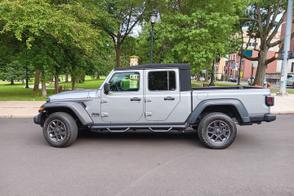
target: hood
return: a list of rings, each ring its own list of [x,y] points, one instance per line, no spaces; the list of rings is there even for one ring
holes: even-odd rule
[[[50,95],[48,100],[51,102],[52,101],[80,101],[89,99],[93,98],[98,94],[99,96],[99,90],[75,90],[73,91],[68,91],[60,93],[51,96]]]

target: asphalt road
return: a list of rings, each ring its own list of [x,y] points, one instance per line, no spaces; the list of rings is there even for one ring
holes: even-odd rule
[[[49,147],[43,139],[40,127],[35,126],[30,119],[0,119],[0,195],[6,196],[13,195],[28,196],[89,195],[109,196],[122,195],[129,196],[186,195],[207,195],[211,196],[218,195],[244,195],[248,196],[275,195],[294,195],[294,114],[284,116],[278,116],[278,120],[272,123],[243,127],[239,127],[238,135],[234,144],[226,150],[210,150],[203,147],[193,134],[148,134],[144,133],[132,134],[98,134],[87,136],[82,136],[73,146],[62,149]]]

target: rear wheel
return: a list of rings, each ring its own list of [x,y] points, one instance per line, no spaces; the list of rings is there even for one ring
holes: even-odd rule
[[[223,113],[210,113],[203,117],[198,127],[198,136],[200,141],[207,147],[214,149],[222,149],[226,148],[232,144],[235,139],[237,132],[237,128],[235,123],[232,118],[227,115]]]
[[[45,121],[43,129],[43,134],[46,140],[51,146],[58,147],[65,147],[70,145],[77,139],[78,133],[78,129],[77,124],[73,117],[70,115],[66,113],[61,112],[57,112],[49,115],[49,116]]]

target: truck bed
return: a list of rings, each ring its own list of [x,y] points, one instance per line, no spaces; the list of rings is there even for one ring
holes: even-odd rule
[[[196,91],[201,90],[219,90],[234,89],[262,89],[261,87],[245,86],[223,86],[221,87],[212,86],[208,87],[204,87],[192,88],[192,90],[198,90]]]
[[[265,103],[265,97],[270,95],[271,94],[270,89],[268,89],[257,87],[233,86],[231,87],[211,87],[197,88],[193,88],[192,92],[193,98],[192,97],[193,108],[195,108],[200,102],[208,100],[225,99],[231,99],[238,100],[244,105],[246,105],[247,112],[251,115],[257,115],[261,114],[270,113],[269,108]]]

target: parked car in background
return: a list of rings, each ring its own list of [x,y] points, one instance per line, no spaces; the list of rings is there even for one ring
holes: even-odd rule
[[[255,78],[256,77],[250,77],[250,79],[249,77],[247,81],[249,86],[253,85]],[[267,86],[268,82],[267,83],[266,77],[263,82],[263,85],[266,86]]]
[[[287,78],[287,86],[292,86],[294,89],[294,73],[288,73]]]
[[[237,82],[237,79],[232,77],[231,76],[228,80],[228,81],[233,82]]]
[[[205,77],[200,77],[199,80],[201,81],[205,81]]]

